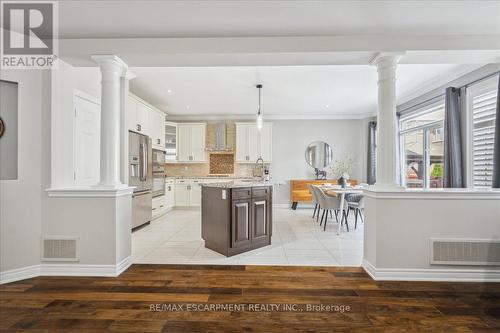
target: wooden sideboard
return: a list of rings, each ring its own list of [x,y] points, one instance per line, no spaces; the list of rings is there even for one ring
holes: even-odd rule
[[[321,185],[327,183],[333,184],[337,184],[339,182],[335,179],[318,180],[307,179],[303,179],[299,180],[290,180],[290,200],[292,204],[291,208],[295,210],[299,202],[312,202],[312,196],[308,188],[307,184],[317,185]],[[352,185],[357,185],[357,180],[350,179],[348,182]]]

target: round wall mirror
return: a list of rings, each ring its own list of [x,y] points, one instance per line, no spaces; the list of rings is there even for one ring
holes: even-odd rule
[[[332,162],[333,157],[333,153],[331,147],[326,143],[322,141],[315,141],[310,143],[306,149],[305,154],[305,158],[307,163],[312,167],[316,169],[321,169],[329,166]]]

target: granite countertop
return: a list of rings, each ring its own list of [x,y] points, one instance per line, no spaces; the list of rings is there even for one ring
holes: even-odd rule
[[[200,185],[207,187],[228,188],[249,187],[273,186],[273,183],[269,181],[229,181],[225,182],[209,183],[202,184]]]

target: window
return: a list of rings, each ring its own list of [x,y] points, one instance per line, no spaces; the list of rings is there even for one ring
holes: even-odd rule
[[[491,187],[492,183],[493,161],[493,155],[495,128],[497,94],[498,76],[493,77],[479,82],[467,88],[468,113],[468,164],[469,172],[468,183],[477,188],[486,187]]]
[[[439,188],[443,187],[443,177],[444,149],[443,140],[444,112],[444,98],[442,97],[437,100],[417,109],[411,111],[405,114],[400,116],[400,136],[401,178],[403,185],[410,188]]]

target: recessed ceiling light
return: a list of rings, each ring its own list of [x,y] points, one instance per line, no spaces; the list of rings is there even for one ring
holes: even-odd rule
[[[167,93],[171,93],[172,91],[173,90],[169,89],[168,88]]]
[[[328,108],[331,106],[328,104],[326,104],[325,107]]]
[[[190,109],[190,106],[188,105],[187,104],[186,109]]]

